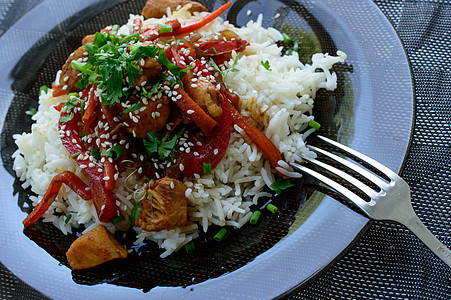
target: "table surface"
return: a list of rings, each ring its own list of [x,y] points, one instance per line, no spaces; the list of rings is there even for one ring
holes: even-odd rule
[[[431,231],[450,248],[451,245],[451,165],[451,1],[403,0],[373,0],[393,25],[403,43],[412,68],[416,101],[416,118],[411,146],[405,166],[400,175],[410,184],[412,192],[412,204],[420,218]],[[451,299],[451,269],[434,256],[415,236],[402,226],[391,222],[374,221],[369,229],[349,251],[333,265],[308,284],[291,295],[290,299],[379,299],[383,298],[400,299]],[[41,0],[0,0],[0,36],[23,15],[41,2]],[[0,299],[12,298],[41,299],[42,295],[31,288],[24,288],[22,282],[0,264]]]

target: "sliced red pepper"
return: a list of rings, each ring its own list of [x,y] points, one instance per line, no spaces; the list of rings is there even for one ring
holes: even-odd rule
[[[40,202],[34,209],[25,219],[23,223],[25,227],[31,226],[33,224],[46,212],[55,199],[58,194],[61,187],[63,183],[68,186],[85,200],[91,200],[91,193],[88,187],[78,176],[73,173],[69,171],[65,171],[60,173],[53,178],[46,193],[44,194],[43,198]]]
[[[180,87],[172,89],[179,95],[181,95],[181,98],[174,102],[179,107],[183,114],[194,122],[205,134],[209,134],[213,129],[216,126],[217,122],[206,113],[186,92]]]
[[[90,90],[90,92],[85,91],[82,96],[83,99],[86,99],[89,94],[89,98],[88,102],[87,107],[82,117],[82,120],[84,124],[84,130],[85,134],[91,134],[93,129],[98,122],[98,116],[97,112],[98,106],[98,101],[95,95],[95,92],[96,86],[93,86]]]
[[[181,162],[184,166],[183,176],[190,177],[196,174],[203,175],[203,163],[211,163],[211,170],[213,170],[219,163],[223,157],[227,149],[229,142],[233,124],[231,114],[230,106],[227,101],[223,101],[222,108],[223,112],[219,120],[217,128],[214,133],[214,139],[205,145],[201,146],[197,145],[191,148],[190,155],[185,155]],[[198,155],[193,155],[196,151]]]
[[[66,102],[62,102],[57,105],[54,105],[54,109],[60,112],[62,108],[65,103]]]
[[[52,87],[53,91],[52,93],[53,97],[57,97],[61,96],[66,95],[66,90],[62,89],[62,87],[58,84],[53,84]]]
[[[236,51],[242,51],[246,46],[246,45],[245,41],[238,39],[234,40],[226,41],[219,41],[208,43],[206,43],[198,48],[205,52],[205,54],[212,56],[220,55],[223,54],[228,53],[235,50]]]
[[[206,25],[218,17],[224,12],[231,6],[231,2],[227,2],[227,3],[223,5],[216,10],[207,15],[206,16],[196,20],[183,23],[181,25],[177,30],[173,30],[173,32],[169,33],[165,33],[161,35],[164,36],[171,35],[176,36],[192,32]]]
[[[80,136],[78,132],[78,123],[81,119],[79,113],[75,113],[66,111],[62,111],[59,124],[59,130],[65,132],[65,135],[61,139],[62,143],[69,153],[82,168],[88,173],[89,177],[93,178],[101,182],[102,178],[103,170],[99,172],[99,165],[89,166],[86,160],[79,158],[91,155],[88,152],[81,141]],[[62,122],[61,119],[63,117],[72,117],[68,122]],[[69,131],[69,135],[67,134]]]
[[[248,135],[257,146],[268,158],[271,164],[276,170],[280,177],[284,175],[277,171],[277,167],[281,167],[278,162],[283,159],[281,153],[268,137],[262,132],[254,126],[242,115],[239,112],[235,107],[231,106],[231,113],[233,121],[236,124]]]
[[[111,190],[107,190],[104,185],[100,181],[94,180],[91,177],[89,181],[91,187],[92,199],[100,222],[111,222],[118,214],[118,210],[115,199],[113,195]]]

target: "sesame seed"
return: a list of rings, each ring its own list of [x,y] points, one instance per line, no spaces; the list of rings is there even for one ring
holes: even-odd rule
[[[197,84],[193,84],[195,83],[191,84],[191,87],[196,88],[197,86]]]
[[[138,169],[138,173],[141,174],[142,174],[142,167],[139,167]]]
[[[181,164],[179,166],[180,171],[184,171],[184,166],[185,165]]]
[[[108,180],[111,178],[109,176],[105,176],[104,178],[103,176],[103,180],[107,181]]]
[[[214,153],[213,151],[214,155],[217,155],[219,151],[218,149],[214,149]]]
[[[187,110],[187,114],[193,114],[194,112],[194,110]]]

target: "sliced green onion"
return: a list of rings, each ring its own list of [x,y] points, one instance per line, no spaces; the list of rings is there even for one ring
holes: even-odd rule
[[[80,155],[80,153],[75,153],[71,155],[71,158],[74,158]]]
[[[292,39],[285,33],[282,33],[283,41],[288,44],[291,44],[292,43]]]
[[[68,224],[68,223],[70,220],[72,216],[72,214],[68,214],[64,222],[66,223],[64,224]]]
[[[142,212],[143,211],[138,211],[138,205],[135,201],[134,206],[131,212],[131,223],[133,227],[135,223],[135,222],[138,217]]]
[[[213,240],[220,241],[223,239],[227,232],[227,229],[223,227],[213,238],[215,239]]]
[[[39,95],[43,94],[41,93],[44,92],[44,94],[47,94],[49,87],[48,87],[44,85],[45,86],[41,86],[39,91]]]
[[[85,63],[82,63],[76,60],[72,60],[74,61],[71,61],[71,66],[74,70],[75,69],[79,71],[82,71],[83,69],[83,65],[84,67]]]
[[[34,108],[31,109],[25,112],[26,115],[31,116],[35,115],[37,112],[38,111]]]
[[[270,205],[269,203],[266,207],[270,212],[274,214],[278,212],[278,208],[274,205],[270,203]]]
[[[211,174],[211,164],[209,161],[208,163],[204,162],[203,165],[203,172],[206,176],[207,175]]]
[[[116,224],[123,220],[125,218],[121,215],[118,216],[114,218],[113,217],[112,223],[115,224]]]
[[[297,40],[294,44],[293,49],[294,52],[298,52],[299,48],[299,47]]]
[[[134,45],[130,45],[130,51],[133,52],[137,51],[139,48],[139,47],[133,44]]]
[[[216,47],[212,47],[212,51],[213,50],[215,54],[218,54],[216,49],[214,48]]]
[[[195,250],[195,246],[194,241],[192,241],[186,244],[185,245],[185,249],[187,253],[189,253]]]
[[[260,212],[262,211],[257,210],[255,211],[254,211],[250,219],[250,224],[251,224],[255,225],[258,221],[262,213]]]
[[[120,26],[117,24],[113,25],[112,26],[112,31],[116,33],[117,33],[118,29],[119,31]]]
[[[313,128],[318,131],[320,129],[321,125],[317,122],[312,119],[312,120],[309,121],[309,126]]]
[[[171,25],[163,24],[158,24],[159,28],[159,32],[161,33],[165,33],[172,32],[173,30],[172,26]]]

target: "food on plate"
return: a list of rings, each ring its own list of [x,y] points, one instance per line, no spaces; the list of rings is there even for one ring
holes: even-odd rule
[[[112,234],[103,225],[98,225],[97,227],[77,238],[71,245],[66,254],[69,263],[72,268],[77,270],[90,268],[101,264],[105,262],[119,258],[126,258],[128,253],[126,248],[118,242]]]
[[[80,227],[83,234],[69,249],[67,256],[72,268],[86,268],[108,260],[103,257],[90,260],[91,253],[101,240],[110,240],[115,246],[111,248],[119,255],[107,258],[125,257],[126,253],[105,231],[112,234],[132,228],[136,231],[136,246],[146,240],[155,241],[164,251],[160,257],[167,256],[198,237],[200,231],[207,232],[211,225],[239,228],[250,221],[256,223],[254,212],[259,199],[272,196],[271,190],[277,193],[290,186],[289,178],[301,176],[292,171],[288,163],[302,161],[300,153],[313,156],[305,146],[304,138],[315,129],[311,128],[313,101],[319,88],[336,89],[336,75],[330,70],[335,63],[343,62],[347,55],[339,51],[336,56],[318,53],[313,55],[311,64],[301,63],[296,52],[284,55],[275,42],[285,39],[280,32],[272,28],[261,28],[262,16],[238,29],[219,17],[231,4],[227,3],[209,14],[201,4],[189,1],[161,1],[149,0],[141,15],[131,15],[126,25],[112,25],[84,38],[81,46],[68,57],[51,88],[41,89],[38,109],[30,132],[14,136],[18,149],[13,155],[15,174],[38,195],[32,198],[35,208],[23,222],[25,226],[31,226],[42,217],[44,222],[53,222],[65,235]],[[92,246],[86,245],[99,236]],[[278,208],[271,204],[272,212]]]

